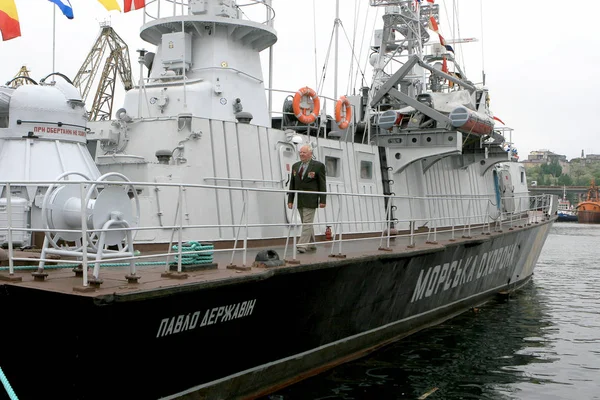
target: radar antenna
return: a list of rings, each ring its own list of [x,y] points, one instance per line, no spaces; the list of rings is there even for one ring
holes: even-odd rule
[[[129,53],[127,44],[123,40],[108,23],[101,23],[101,30],[92,48],[78,72],[73,81],[74,86],[78,88],[84,102],[86,102],[92,86],[108,48],[108,52],[89,114],[89,121],[107,120],[111,119],[117,71],[126,91],[130,90],[133,86]]]

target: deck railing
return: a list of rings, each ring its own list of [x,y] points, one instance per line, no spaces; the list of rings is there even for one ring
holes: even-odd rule
[[[46,269],[55,268],[50,263],[80,267],[84,287],[101,281],[101,267],[119,263],[127,269],[127,279],[135,283],[139,277],[139,268],[147,266],[162,266],[166,274],[176,267],[176,272],[181,273],[184,256],[199,255],[230,254],[229,266],[248,267],[249,241],[261,238],[251,234],[253,228],[277,228],[281,235],[271,238],[285,242],[282,259],[297,260],[296,247],[300,224],[295,201],[290,222],[286,219],[284,210],[276,222],[265,222],[250,217],[250,211],[261,206],[257,192],[269,193],[282,199],[281,207],[285,207],[288,190],[275,189],[183,184],[162,184],[143,182],[100,181],[12,182],[5,184],[6,202],[5,210],[0,207],[0,217],[7,217],[0,227],[0,234],[6,233],[6,242],[8,253],[8,267],[2,267],[13,277],[15,273],[15,262],[38,263],[32,266],[20,266],[19,269],[33,269],[42,280]],[[532,196],[522,193],[503,200],[498,206],[495,195],[465,196],[399,196],[330,192],[328,204],[330,219],[317,219],[313,224],[320,233],[326,225],[334,229],[331,240],[310,243],[317,246],[329,246],[330,257],[340,256],[357,241],[368,241],[373,251],[391,251],[392,241],[402,239],[408,248],[420,244],[436,244],[439,239],[452,240],[497,232],[539,222],[551,215],[557,196],[546,195]],[[238,195],[237,213],[230,223],[191,220],[186,209],[186,192],[199,191],[219,192],[224,190]],[[175,189],[178,193],[174,207],[173,224],[151,225],[146,222],[149,210],[140,210],[137,192],[148,193],[156,187]],[[13,204],[13,188],[50,187],[40,210],[35,206],[39,214],[30,220],[42,221],[41,226],[24,226],[14,221]],[[198,250],[184,251],[185,243],[195,240],[190,235],[207,231],[212,232],[216,228],[229,228],[235,233],[232,237],[227,237],[228,246],[215,246]],[[349,219],[343,211],[344,197],[359,197],[383,206],[378,214],[363,220]],[[39,258],[17,257],[15,253],[14,236],[26,232],[30,234],[43,233],[45,241]],[[166,251],[141,255],[134,248],[142,243],[134,237],[144,231],[170,232],[170,239],[165,241]],[[455,216],[441,215],[438,211],[446,203],[460,203],[464,212]],[[110,200],[111,191],[118,194],[121,189],[126,193],[132,204],[125,205]],[[362,232],[350,231],[346,227],[364,224],[372,228]],[[217,236],[211,239],[203,234],[201,242],[219,243],[224,238]],[[408,205],[408,212],[396,210],[398,204]],[[100,219],[103,227],[93,226],[94,219]],[[395,230],[399,226],[410,227],[402,231]],[[55,199],[64,199],[64,204],[57,204]],[[420,214],[411,214],[410,210],[421,210]],[[427,202],[434,202],[433,206],[423,207]],[[58,262],[51,254],[62,257]],[[426,209],[431,210],[429,214],[422,213]],[[89,277],[89,267],[93,268]],[[140,214],[145,216],[139,221]]]
[[[169,18],[185,16],[189,15],[189,0],[146,0],[144,10],[143,23],[145,24],[154,20],[164,18]],[[262,18],[266,19],[262,22],[258,22],[264,24],[271,24],[275,14],[271,6],[266,2],[258,0],[247,0],[241,1],[237,0],[234,8],[235,8],[238,18],[247,20],[258,21]]]

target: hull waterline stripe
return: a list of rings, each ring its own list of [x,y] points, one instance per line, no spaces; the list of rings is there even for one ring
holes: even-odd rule
[[[301,353],[296,354],[274,361],[251,368],[216,380],[199,385],[175,394],[160,398],[159,400],[168,400],[175,399],[181,396],[193,393],[201,389],[230,380],[246,374],[270,367],[297,358],[302,357],[338,344],[391,327],[400,323],[429,314],[465,301],[471,298],[487,294],[487,293],[496,291],[508,285],[500,285],[484,292],[478,293],[445,305],[399,320],[387,324],[379,327],[338,340]],[[525,281],[531,276],[529,276],[521,281]]]

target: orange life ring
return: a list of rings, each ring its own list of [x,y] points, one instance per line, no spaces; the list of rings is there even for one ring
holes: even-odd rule
[[[336,103],[335,112],[335,120],[338,125],[339,129],[346,129],[349,125],[352,115],[352,108],[350,103],[346,96],[341,96]],[[345,116],[342,115],[342,110],[345,109]]]
[[[303,87],[295,93],[292,106],[293,106],[293,111],[297,119],[304,124],[309,124],[315,121],[320,110],[320,102],[319,98],[314,90],[308,87]],[[312,101],[312,108],[310,102],[303,102],[302,99],[308,96]]]

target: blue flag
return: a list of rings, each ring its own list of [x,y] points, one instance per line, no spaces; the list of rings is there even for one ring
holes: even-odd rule
[[[73,19],[74,17],[73,10],[71,4],[69,0],[48,0],[58,6],[59,8],[65,16],[69,19]],[[65,3],[65,2],[69,4],[65,4]]]

